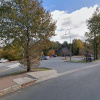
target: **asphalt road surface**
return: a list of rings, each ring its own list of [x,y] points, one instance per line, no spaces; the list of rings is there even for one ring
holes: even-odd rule
[[[1,76],[11,73],[18,71],[20,71],[24,69],[19,66],[20,64],[17,62],[6,62],[4,63],[0,63],[0,76]]]
[[[61,57],[54,57],[56,58],[52,58],[48,60],[43,60],[40,65],[39,67],[44,67],[53,69],[57,70],[58,73],[60,73],[71,70],[84,67],[86,66],[96,64],[94,63],[73,63],[67,62],[64,60],[60,60],[63,58]],[[23,68],[15,65],[19,63],[17,62],[9,62],[7,63],[0,63],[0,76],[1,76],[11,73],[18,71],[19,71],[23,70],[24,66]],[[80,60],[83,58],[79,57],[76,57],[72,58],[72,60]]]
[[[47,66],[51,68],[55,69],[59,72],[60,76],[57,77],[40,83],[34,84],[28,87],[21,89],[9,94],[5,95],[1,97],[0,96],[0,100],[100,100],[100,62],[86,63],[74,63],[66,62],[62,60],[60,59],[62,58],[54,58],[47,61],[43,61],[40,66],[40,67],[44,67]],[[74,70],[69,72],[71,73],[66,73],[70,70]],[[78,70],[76,72],[76,69],[80,69]]]
[[[61,61],[62,57],[54,57],[56,58],[52,58],[48,60],[43,60],[40,65],[39,67],[45,67],[57,70],[58,73],[66,72],[67,71],[79,68],[85,67],[90,65],[94,65],[95,64],[100,62],[95,62],[91,63],[87,62],[89,63],[76,63],[70,62],[72,63],[68,62],[64,61],[66,60],[62,60]],[[75,58],[72,58],[72,61],[74,59],[75,60],[79,60],[83,58],[81,58],[75,57],[77,58],[73,57]]]
[[[85,69],[79,70],[72,72],[68,74],[63,74],[65,72],[61,72],[59,73],[64,75],[62,75],[53,79],[48,80],[43,82],[32,85],[28,87],[24,88],[12,93],[8,94],[4,96],[0,97],[0,100],[100,100],[100,62],[97,63],[99,64],[95,63],[88,66],[90,67],[84,66],[87,68]],[[71,64],[70,62],[69,65]],[[64,68],[63,66],[62,68]]]

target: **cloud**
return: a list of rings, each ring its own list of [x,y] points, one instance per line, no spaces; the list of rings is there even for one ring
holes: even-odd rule
[[[53,19],[57,21],[57,28],[55,32],[57,34],[56,36],[51,38],[52,41],[57,41],[61,42],[65,41],[65,40],[69,42],[68,36],[65,36],[65,34],[66,30],[72,28],[70,31],[71,34],[73,39],[76,38],[78,38],[84,41],[85,39],[85,35],[84,37],[85,32],[86,32],[90,31],[87,29],[86,20],[87,20],[92,17],[92,15],[98,6],[99,5],[94,5],[93,7],[87,8],[89,7],[84,7],[71,13],[69,13],[66,11],[62,11],[56,10],[52,12],[51,12]]]
[[[71,38],[76,38],[74,37],[79,38],[77,37],[81,38],[84,37],[77,34],[73,34],[72,33]],[[65,35],[61,36],[61,39],[66,39],[70,37],[70,36],[67,35],[63,36]]]
[[[63,25],[61,26],[66,26],[64,25],[68,26],[72,24],[72,22],[70,18],[68,18],[64,20],[67,20],[61,24]]]

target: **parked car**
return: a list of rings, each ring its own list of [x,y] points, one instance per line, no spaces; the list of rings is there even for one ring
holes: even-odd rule
[[[52,57],[57,57],[57,55],[52,55]]]
[[[43,60],[47,60],[51,58],[48,56],[42,56],[41,59]]]
[[[0,63],[7,62],[9,60],[2,58],[0,59]]]
[[[48,59],[50,59],[50,57],[48,56],[44,56]]]
[[[44,56],[42,56],[41,58],[42,60],[46,60],[48,59]]]

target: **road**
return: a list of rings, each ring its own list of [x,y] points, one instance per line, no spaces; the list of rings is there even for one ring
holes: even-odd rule
[[[76,63],[64,62],[65,64],[70,66],[71,68],[71,70],[73,69],[73,72],[67,73],[70,67],[66,66],[67,67],[66,69],[64,65],[64,67],[60,65],[60,67],[64,68],[64,70],[61,70],[56,67],[51,67],[57,69],[60,75],[60,76],[53,79],[48,80],[43,82],[32,85],[28,87],[24,88],[12,93],[8,94],[4,96],[0,97],[0,100],[100,100],[100,62],[91,63],[85,64],[85,63],[81,65]],[[77,66],[79,65],[81,66],[80,68],[81,69],[76,71],[75,69],[79,69]],[[54,65],[57,63],[53,64],[48,63],[50,67],[53,65]],[[44,65],[45,61],[41,64],[41,66]],[[71,66],[72,64],[75,65],[74,68]],[[51,63],[57,62],[52,59],[53,62]],[[59,59],[58,58],[54,59],[59,61]],[[84,67],[82,67],[83,66],[84,64]],[[58,63],[57,65],[59,65]],[[50,60],[49,61],[50,63]],[[46,63],[47,65],[47,62]]]
[[[20,64],[17,62],[6,62],[4,63],[0,63],[0,76],[1,76],[14,72],[19,71],[24,69],[19,66]]]
[[[98,63],[100,62],[86,63],[75,63],[71,62],[73,63],[67,62],[65,60],[61,60],[62,58],[63,57],[58,57],[56,58],[52,58],[48,60],[43,60],[40,65],[39,67],[45,67],[57,70],[58,73],[60,73],[71,70],[84,67],[91,65],[93,65],[97,63]],[[74,58],[76,57],[72,58],[72,61],[74,59],[75,60],[79,60],[82,58],[76,58],[78,57]]]
[[[54,57],[56,58],[52,58],[48,60],[43,60],[41,63],[39,67],[44,67],[53,69],[57,70],[58,74],[59,73],[71,70],[84,67],[92,64],[90,63],[73,63],[67,62],[64,60],[60,60],[63,58],[61,57]],[[23,68],[15,65],[19,63],[17,62],[9,62],[7,63],[0,63],[0,76],[1,76],[14,72],[23,70],[24,66]],[[80,60],[83,58],[77,57],[73,57],[72,60]],[[96,63],[91,63],[94,64]]]
[[[63,61],[65,60],[60,60],[63,58],[61,57],[55,57],[57,58],[52,58],[48,60],[43,60],[41,63],[39,67],[45,67],[57,70],[59,72],[57,73],[70,70],[77,68],[83,67],[86,65],[82,64],[76,64],[78,63],[75,64],[71,63],[71,64],[67,62]],[[1,76],[11,73],[18,71],[24,70],[22,69],[24,68],[17,66],[20,64],[17,62],[8,62],[4,63],[0,63],[0,76]],[[75,60],[79,60],[82,58],[72,58]]]

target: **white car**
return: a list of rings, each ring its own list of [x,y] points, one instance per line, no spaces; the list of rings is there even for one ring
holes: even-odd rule
[[[50,57],[48,56],[44,56],[48,59],[50,59]]]
[[[43,60],[47,60],[51,58],[48,56],[42,56],[41,59]]]
[[[0,63],[7,62],[9,60],[2,58],[0,59]]]

